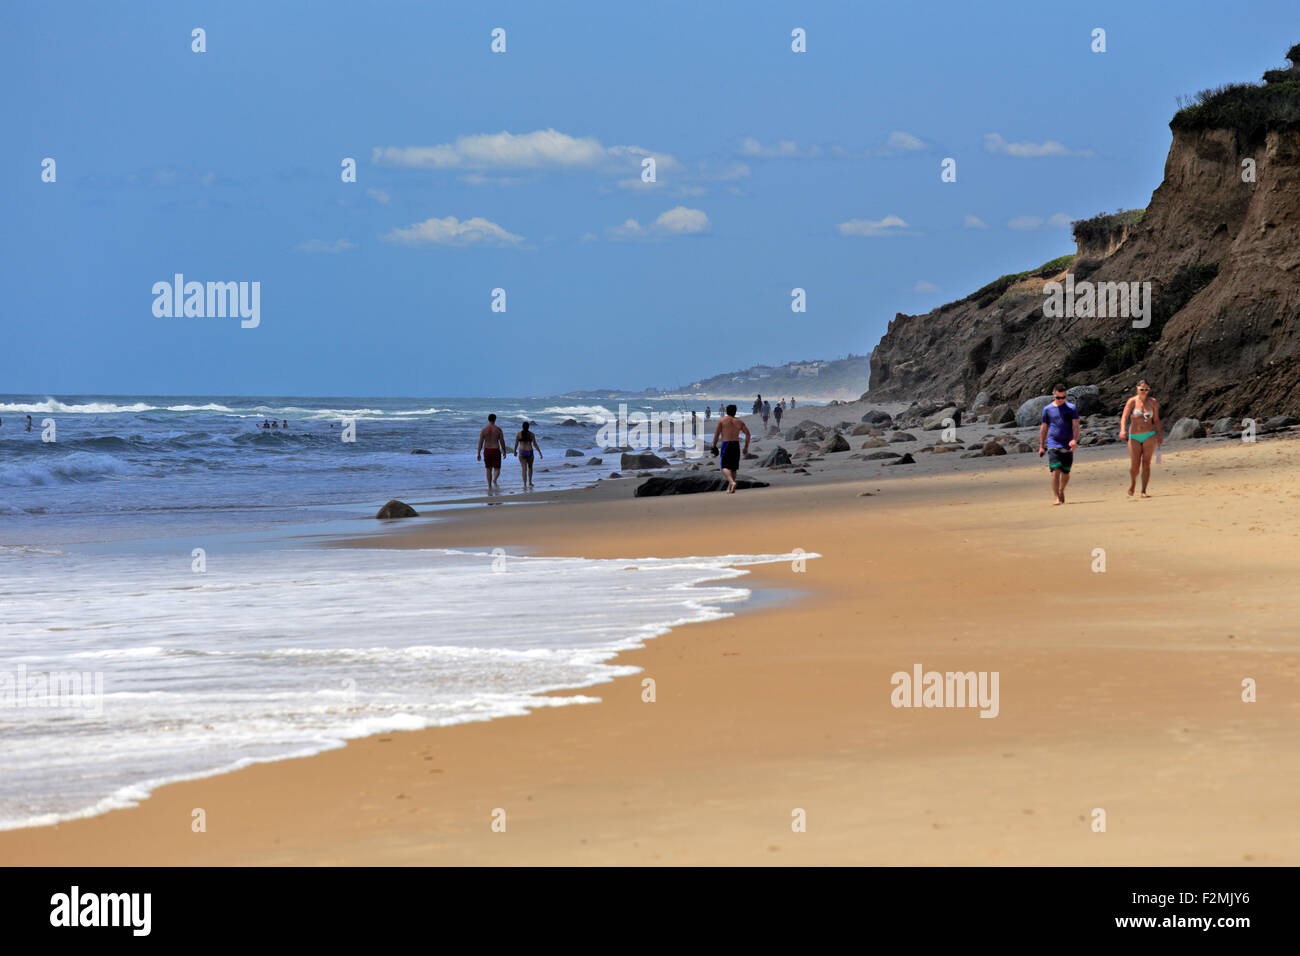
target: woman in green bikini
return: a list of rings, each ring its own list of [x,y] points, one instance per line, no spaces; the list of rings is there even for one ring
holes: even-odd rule
[[[1128,400],[1121,415],[1119,436],[1122,441],[1127,437],[1130,454],[1130,484],[1128,495],[1132,498],[1140,469],[1142,479],[1141,498],[1148,498],[1147,489],[1149,482],[1152,458],[1157,446],[1163,444],[1163,433],[1159,415],[1158,402],[1150,397],[1150,385],[1143,379],[1138,384],[1135,396]]]

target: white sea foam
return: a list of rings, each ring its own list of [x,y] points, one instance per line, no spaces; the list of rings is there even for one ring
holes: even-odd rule
[[[100,710],[15,706],[14,678],[0,680],[0,717],[6,745],[0,749],[0,829],[85,816],[136,803],[162,782],[207,775],[255,762],[317,752],[362,735],[519,715],[538,707],[589,703],[593,696],[545,697],[549,691],[595,685],[636,669],[609,663],[614,654],[681,624],[726,616],[725,606],[749,593],[727,582],[744,574],[736,565],[793,559],[793,554],[609,561],[521,557],[462,552],[320,550],[225,553],[209,548],[206,573],[193,573],[188,543],[174,555],[121,557],[0,551],[0,599],[7,627],[0,633],[0,672],[96,674],[104,679]]]

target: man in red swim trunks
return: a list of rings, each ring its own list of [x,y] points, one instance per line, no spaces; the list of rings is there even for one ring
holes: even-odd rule
[[[481,430],[478,442],[476,458],[484,462],[489,493],[499,488],[498,482],[503,454],[506,448],[503,430],[495,424],[496,416],[494,413],[488,415],[488,424]]]

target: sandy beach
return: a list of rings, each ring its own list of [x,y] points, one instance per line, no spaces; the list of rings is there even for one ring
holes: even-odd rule
[[[0,833],[0,862],[16,865],[453,864],[772,864],[1295,865],[1300,859],[1293,795],[1300,784],[1300,655],[1293,624],[1300,615],[1300,475],[1295,440],[1168,444],[1148,501],[1126,499],[1127,469],[1118,446],[1081,452],[1066,508],[1051,507],[1046,468],[1031,454],[974,463],[964,472],[894,476],[900,470],[856,461],[739,494],[633,499],[628,481],[561,495],[542,507],[466,507],[353,545],[393,547],[504,547],[508,552],[611,557],[807,552],[806,571],[789,564],[759,566],[737,583],[756,591],[752,606],[725,620],[681,627],[620,658],[643,672],[582,691],[601,703],[539,710],[528,716],[368,738],[326,753],[162,788],[136,808],[55,826]],[[999,673],[998,716],[986,720],[972,707],[907,708],[891,706],[891,674],[925,670]],[[191,832],[193,809],[206,812],[206,832]],[[1247,678],[1256,682],[1258,701],[1241,699]],[[655,680],[655,701],[642,701],[644,679]],[[1105,832],[1094,832],[1097,809],[1105,811]],[[802,810],[807,832],[791,829]]]

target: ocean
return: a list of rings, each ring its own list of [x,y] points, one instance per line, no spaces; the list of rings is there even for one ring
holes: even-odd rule
[[[735,583],[747,564],[792,559],[792,555],[723,555],[664,560],[634,554],[618,561],[510,554],[509,542],[467,542],[463,550],[332,549],[316,542],[378,528],[372,515],[387,498],[455,500],[482,493],[482,467],[474,458],[475,440],[488,411],[496,411],[509,439],[525,417],[534,424],[545,454],[535,481],[538,489],[584,486],[618,468],[615,458],[590,467],[598,424],[618,409],[543,399],[240,398],[224,396],[0,396],[0,829],[56,822],[131,805],[162,783],[220,773],[253,763],[315,753],[370,734],[445,725],[592,702],[593,696],[534,696],[603,683],[634,669],[609,663],[616,654],[678,625],[724,617],[750,593]],[[507,458],[501,503],[520,487],[517,465]],[[628,411],[681,411],[679,402],[636,402]],[[355,421],[355,442],[339,437],[343,419]],[[289,421],[287,430],[256,427],[270,417]],[[41,441],[44,420],[54,419],[54,441]]]

